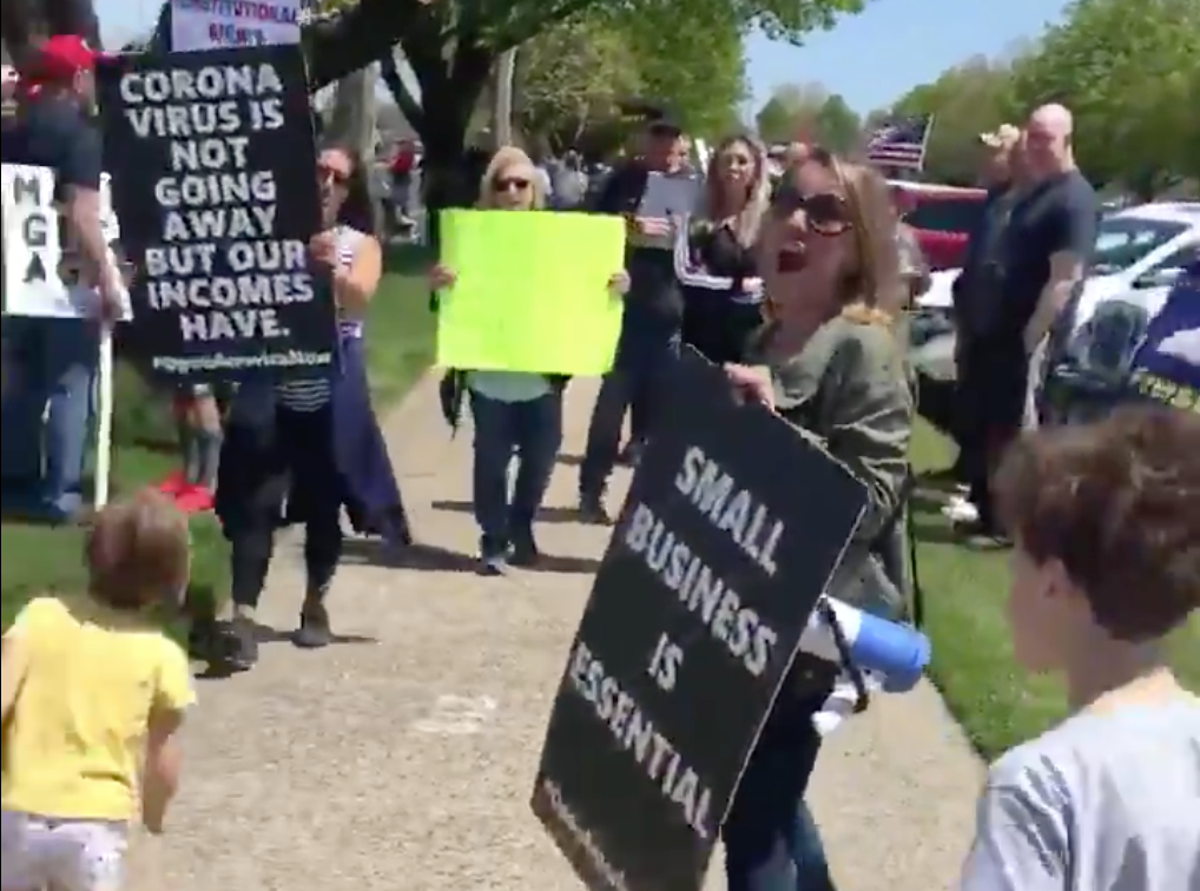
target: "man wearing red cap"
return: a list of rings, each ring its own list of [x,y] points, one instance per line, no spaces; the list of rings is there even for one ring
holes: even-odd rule
[[[81,485],[91,407],[91,388],[98,357],[98,326],[91,320],[6,317],[3,324],[7,361],[13,362],[16,380],[3,399],[2,495],[6,507],[30,510],[56,521],[69,520],[81,505]],[[114,319],[120,308],[120,277],[110,258],[101,227],[102,141],[89,116],[94,102],[94,70],[98,55],[80,36],[58,34],[45,40],[21,75],[19,90],[22,97],[18,130],[5,146],[4,161],[51,168],[56,176],[56,196],[67,230],[80,247],[85,276],[96,284],[101,318]]]

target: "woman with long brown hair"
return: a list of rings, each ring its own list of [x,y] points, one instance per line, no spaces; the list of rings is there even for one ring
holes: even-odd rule
[[[869,508],[827,593],[861,609],[897,619],[903,612],[903,580],[889,577],[881,557],[901,508],[913,409],[900,330],[907,291],[900,271],[894,215],[885,181],[874,171],[814,149],[809,158],[788,174],[764,229],[761,254],[773,318],[758,338],[752,361],[768,366],[769,377],[745,365],[725,366],[737,394],[770,405],[787,421],[814,434],[864,483],[869,496]],[[833,887],[820,838],[803,797],[822,741],[812,721],[832,690],[839,668],[801,653],[753,752],[724,828],[729,891],[830,891]]]
[[[743,134],[727,138],[716,147],[709,162],[702,205],[676,232],[675,267],[684,296],[682,340],[715,363],[742,362],[749,335],[761,324],[762,281],[757,272],[756,244],[770,198],[770,186],[765,167],[765,153],[755,140]]]

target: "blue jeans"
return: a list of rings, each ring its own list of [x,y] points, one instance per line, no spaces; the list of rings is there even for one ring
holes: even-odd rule
[[[93,403],[93,387],[98,358],[98,329],[86,320],[17,318],[4,319],[7,388],[0,406],[0,442],[2,446],[2,484],[6,506],[61,517],[74,512],[82,503],[82,482]]]
[[[826,696],[809,700],[797,699],[786,688],[780,695],[748,763],[722,831],[725,848],[728,891],[834,891],[821,838],[804,796],[822,741],[810,722],[813,712],[818,709]]]
[[[639,344],[635,349],[619,354],[618,363],[604,378],[593,409],[588,431],[585,451],[580,469],[579,489],[582,495],[599,497],[603,492],[619,455],[622,430],[626,412],[630,412],[632,437],[636,441],[645,441],[651,433],[671,366],[678,353],[679,337]]]
[[[473,496],[475,518],[481,530],[482,548],[486,555],[502,554],[513,538],[531,536],[533,523],[548,487],[562,439],[562,394],[559,390],[528,401],[507,402],[487,397],[471,389],[470,396],[474,427]],[[510,503],[508,473],[514,454],[519,461]]]

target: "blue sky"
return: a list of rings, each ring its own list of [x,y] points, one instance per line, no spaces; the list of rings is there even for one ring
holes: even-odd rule
[[[1037,36],[1047,23],[1060,17],[1067,3],[1063,0],[870,0],[863,14],[841,19],[831,31],[811,35],[802,47],[773,43],[760,36],[751,38],[746,50],[755,110],[765,102],[774,87],[787,83],[821,82],[830,91],[842,94],[852,108],[862,113],[887,105],[916,85],[934,80],[942,71],[973,55],[999,56],[1020,40]]]
[[[1066,0],[870,0],[864,14],[843,19],[830,32],[811,35],[803,47],[771,42],[760,36],[751,37],[746,48],[754,109],[767,99],[775,86],[791,82],[822,82],[830,91],[841,93],[860,114],[888,104],[913,86],[934,79],[944,69],[975,54],[999,55],[1019,40],[1037,35],[1047,22],[1060,16]],[[147,31],[153,24],[159,0],[98,0],[97,5],[107,46],[117,44]]]

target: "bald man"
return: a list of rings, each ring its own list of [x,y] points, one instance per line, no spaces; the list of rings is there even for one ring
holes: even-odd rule
[[[973,399],[986,408],[982,432],[989,458],[972,478],[970,500],[978,509],[977,533],[990,541],[997,536],[987,470],[1031,417],[1030,381],[1039,384],[1047,337],[1068,308],[1083,283],[1095,242],[1100,203],[1092,187],[1077,169],[1072,148],[1073,120],[1069,109],[1053,103],[1036,109],[1027,120],[1020,145],[1021,181],[995,252],[996,288],[973,299],[970,337],[973,342]]]

